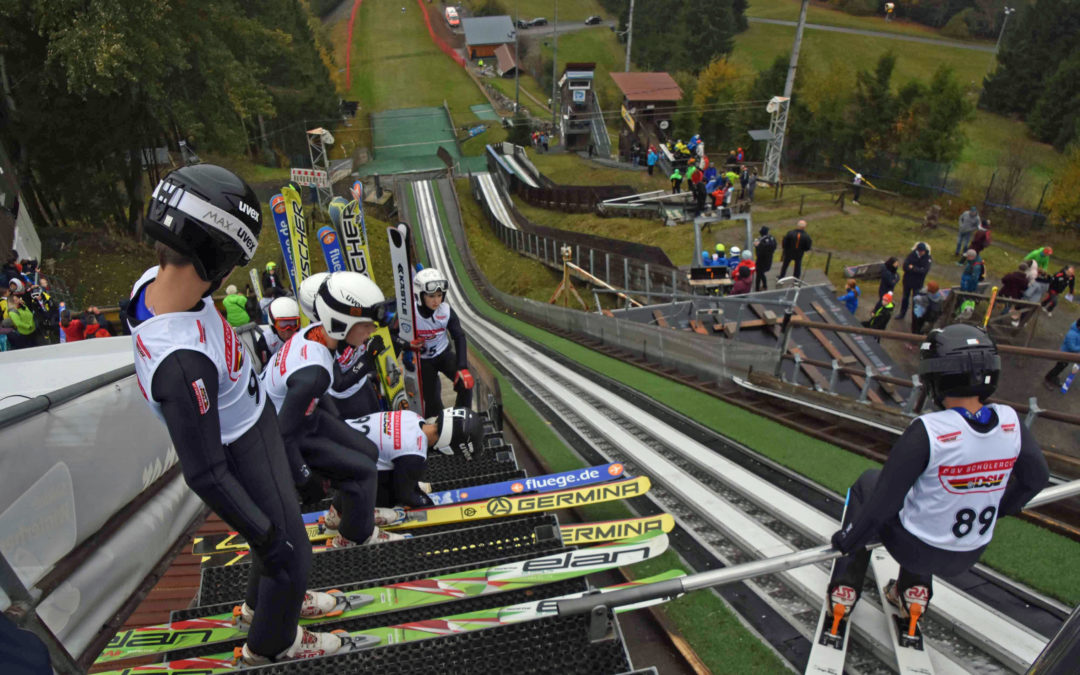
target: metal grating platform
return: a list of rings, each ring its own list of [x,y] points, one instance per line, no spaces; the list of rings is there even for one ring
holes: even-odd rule
[[[444,481],[466,479],[473,479],[477,476],[518,469],[512,446],[502,444],[497,446],[486,448],[477,454],[470,460],[461,455],[448,456],[437,453],[429,455],[427,477],[428,481],[434,483]]]
[[[587,616],[549,618],[427,640],[384,647],[325,658],[270,666],[259,670],[260,675],[320,675],[326,673],[364,673],[368,675],[430,675],[435,669],[442,675],[503,675],[509,671],[517,675],[596,675],[604,673],[624,673],[631,668],[617,622],[613,623],[615,631],[613,638],[590,643]]]
[[[367,584],[366,580],[466,564],[478,567],[516,552],[533,552],[536,556],[562,547],[561,538],[555,537],[540,542],[535,534],[536,527],[556,525],[555,517],[542,514],[523,518],[493,521],[487,524],[377,545],[322,552],[313,557],[308,587],[314,589],[339,587],[343,584]],[[239,563],[226,567],[213,567],[202,570],[201,586],[196,601],[199,606],[234,602],[243,597],[250,563]]]
[[[432,492],[437,492],[455,489],[468,488],[485,484],[501,482],[523,478],[526,476],[526,472],[518,469],[498,471],[494,473],[480,474],[473,476],[441,481],[442,482],[432,484]]]

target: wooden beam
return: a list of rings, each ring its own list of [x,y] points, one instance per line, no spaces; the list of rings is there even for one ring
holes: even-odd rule
[[[869,358],[847,333],[837,332],[841,340],[862,364],[871,368],[874,373],[879,373]],[[830,325],[843,326],[820,302],[812,302],[811,306],[821,317],[824,322]],[[892,384],[878,380],[877,383],[896,403],[901,404],[905,403],[905,399],[898,393]]]
[[[766,321],[773,320],[773,324],[770,324],[769,329],[776,339],[780,339],[782,335],[782,331],[780,325],[776,321],[776,315],[771,311],[765,308],[765,306],[759,303],[750,303],[750,308],[759,318]]]
[[[815,385],[825,391],[829,389],[829,379],[825,377],[817,367],[801,362],[800,367],[810,378]],[[803,351],[797,346],[790,346],[787,351],[792,355],[797,355],[801,358],[805,358]]]
[[[658,326],[665,328],[671,328],[667,321],[662,312],[658,309],[654,309],[652,315]]]
[[[689,324],[692,330],[696,333],[706,335],[709,333],[700,322],[696,320],[690,320]]]
[[[614,315],[610,310],[606,309],[602,309],[601,311],[604,316],[611,318],[615,318]]]

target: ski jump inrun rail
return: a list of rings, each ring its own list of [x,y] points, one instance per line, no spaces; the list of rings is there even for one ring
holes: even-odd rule
[[[444,226],[432,201],[440,192],[431,181],[413,182],[418,210],[416,219],[432,264],[447,271],[455,308],[476,347],[566,423],[564,428],[579,436],[571,444],[586,445],[608,461],[623,461],[631,473],[649,475],[653,482],[652,500],[675,517],[679,527],[725,565],[787,554],[824,543],[838,527],[838,520],[700,442],[704,427],[674,411],[624,391],[595,373],[584,373],[484,317],[468,303],[458,280],[465,270],[454,270],[444,238]],[[1011,671],[1023,673],[1044,647],[1049,637],[1030,628],[1015,616],[1021,607],[1054,615],[1058,627],[1069,609],[999,576],[987,575],[1009,602],[995,603],[1002,611],[939,579],[935,584],[935,600],[924,623],[933,662],[938,673]],[[827,572],[823,564],[797,568],[747,584],[806,638],[812,633],[827,584]],[[847,664],[855,672],[888,672],[896,666],[883,612],[874,595],[869,593],[853,614],[854,639]],[[788,482],[813,483],[707,429],[708,435],[786,473]],[[448,212],[457,207],[450,198],[444,203]],[[898,565],[889,558],[894,575]]]

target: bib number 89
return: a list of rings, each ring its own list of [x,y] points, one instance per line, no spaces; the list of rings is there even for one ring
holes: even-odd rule
[[[962,538],[971,532],[974,527],[976,519],[976,511],[969,508],[962,508],[956,514],[955,521],[952,527],[952,532],[956,538]],[[977,518],[978,522],[981,526],[979,530],[980,535],[984,535],[993,524],[996,513],[996,507],[990,505],[977,514]]]

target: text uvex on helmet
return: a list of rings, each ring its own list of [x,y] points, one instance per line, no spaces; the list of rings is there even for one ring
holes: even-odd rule
[[[995,343],[981,327],[963,324],[954,324],[942,329],[933,329],[920,349],[919,374],[936,404],[941,407],[946,396],[958,397],[977,396],[983,404],[995,392],[1001,368],[1000,358]]]
[[[328,336],[333,339],[344,340],[351,328],[358,323],[372,322],[378,325],[386,325],[386,311],[385,298],[382,292],[372,280],[363,274],[355,272],[337,272],[330,275],[319,288],[315,301],[315,310]]]
[[[417,272],[413,279],[413,288],[418,297],[425,293],[433,293],[438,291],[442,291],[446,295],[448,291],[448,280],[446,276],[436,268],[426,268]]]
[[[215,290],[234,267],[248,264],[256,251],[260,232],[262,215],[255,193],[243,180],[224,168],[207,163],[179,168],[166,175],[155,188],[147,209],[146,232],[154,239],[163,243],[191,260],[200,278],[211,283],[211,291]]]
[[[294,331],[299,328],[300,318],[300,311],[298,303],[294,299],[287,297],[279,297],[272,301],[268,308],[268,313],[271,325],[279,332],[288,331]]]
[[[469,408],[446,408],[436,419],[438,438],[434,448],[445,454],[450,455],[458,453],[462,453],[468,456],[480,450],[483,446],[484,426],[482,418]]]
[[[298,298],[298,302],[305,315],[312,321],[318,321],[320,320],[316,312],[315,305],[315,299],[318,293],[318,289],[325,281],[330,276],[330,272],[319,272],[310,276],[301,283],[297,294]]]

